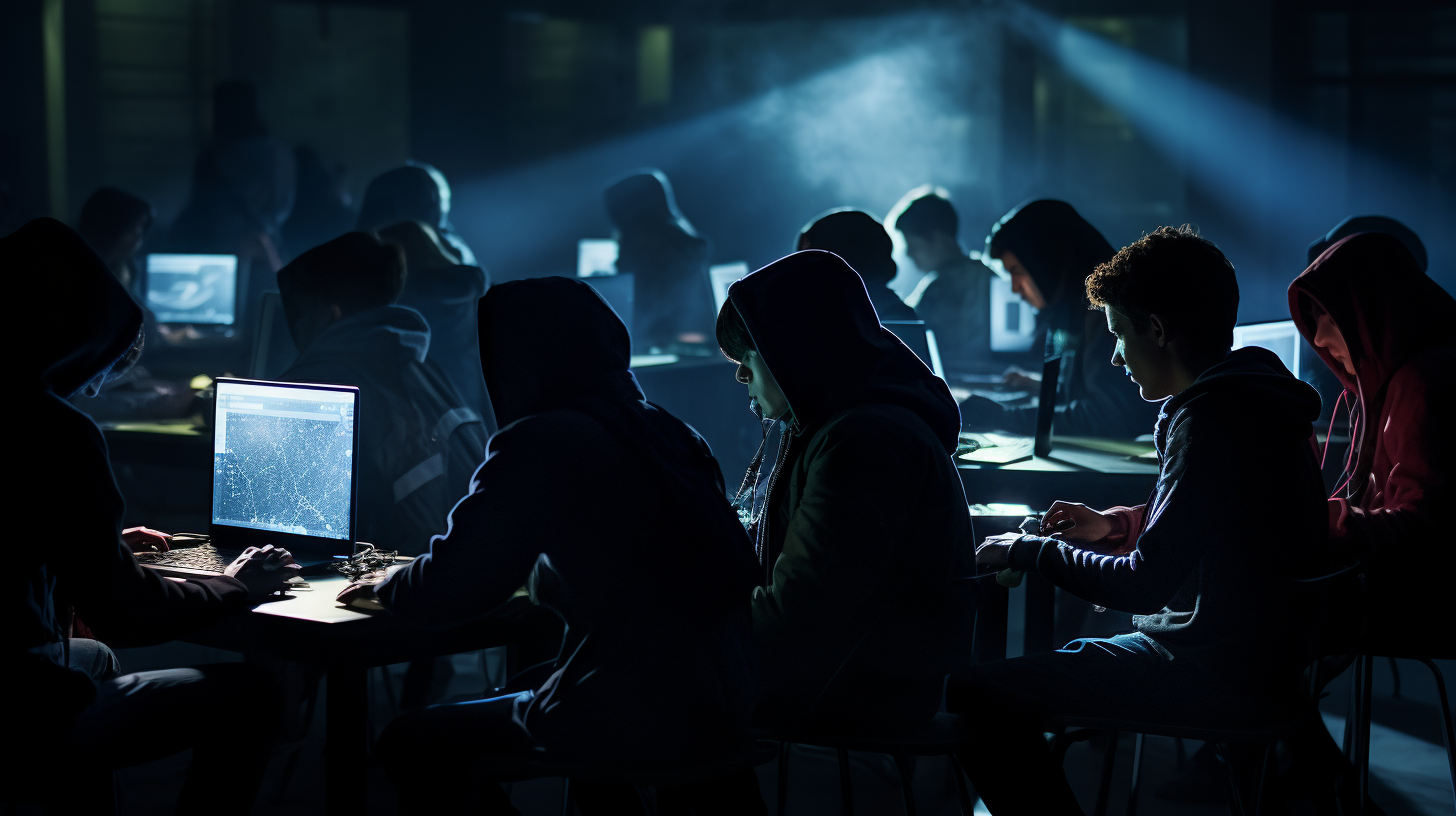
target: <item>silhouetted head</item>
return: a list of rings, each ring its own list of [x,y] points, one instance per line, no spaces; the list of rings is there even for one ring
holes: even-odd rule
[[[384,172],[371,181],[365,191],[357,224],[358,230],[372,230],[405,221],[419,221],[437,229],[446,227],[450,209],[450,193],[448,184],[438,170],[427,164],[412,162],[406,165]]]
[[[995,225],[986,240],[986,257],[1000,260],[1011,279],[1012,287],[1022,298],[1045,315],[1056,328],[1067,328],[1081,317],[1085,302],[1085,278],[1099,265],[1114,256],[1114,250],[1102,235],[1065,201],[1043,199],[1027,202],[1012,210]]]
[[[1420,271],[1425,274],[1428,270],[1428,260],[1425,247],[1417,234],[1401,222],[1395,219],[1378,215],[1348,217],[1337,225],[1328,233],[1310,244],[1307,250],[1307,264],[1311,264],[1333,245],[1341,240],[1354,234],[1366,232],[1375,232],[1387,234],[1399,240],[1410,254]]]
[[[1092,305],[1102,309],[1117,343],[1111,364],[1123,366],[1147,401],[1160,401],[1181,391],[1209,366],[1226,355],[1231,346],[1240,293],[1233,266],[1213,243],[1187,225],[1161,227],[1127,246],[1085,278],[1086,296]]]
[[[114,273],[126,273],[125,263],[139,251],[142,241],[154,221],[154,210],[147,201],[116,188],[102,187],[91,194],[83,205],[77,223],[77,230],[103,259]],[[130,280],[122,280],[123,285],[130,286]]]
[[[215,87],[213,103],[213,141],[220,145],[244,138],[268,136],[268,130],[258,109],[257,91],[253,83],[243,80],[224,80]]]
[[[949,200],[933,192],[916,199],[895,219],[894,227],[905,237],[906,253],[922,272],[933,272],[966,255],[958,240],[958,216]]]
[[[9,283],[15,302],[31,306],[16,312],[21,323],[12,330],[19,339],[11,352],[12,368],[18,368],[22,387],[43,390],[66,399],[82,391],[93,396],[105,382],[122,374],[139,358],[142,348],[142,311],[80,234],[53,218],[39,218],[0,239],[0,266],[10,273]],[[64,319],[57,319],[57,309],[63,310]]]
[[[822,215],[800,232],[796,250],[817,249],[832,252],[846,261],[868,285],[885,287],[895,276],[898,270],[893,259],[893,243],[881,223],[867,212],[851,209],[838,209]]]
[[[604,195],[607,212],[614,225],[623,233],[657,230],[674,227],[691,234],[695,233],[691,226],[677,209],[670,182],[661,171],[653,168],[646,168],[631,173],[608,187]]]
[[[383,242],[369,233],[351,232],[305,252],[278,272],[278,283],[284,310],[295,345],[300,351],[305,350],[324,329],[341,320],[363,311],[388,305],[396,301],[403,289],[406,277],[406,268],[403,254],[398,246]]]
[[[399,246],[404,254],[408,271],[412,274],[419,271],[457,266],[458,262],[445,247],[435,229],[420,221],[404,221],[374,230],[381,240]]]

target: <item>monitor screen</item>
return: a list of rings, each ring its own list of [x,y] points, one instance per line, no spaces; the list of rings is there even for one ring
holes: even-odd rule
[[[721,310],[728,297],[728,289],[732,284],[746,276],[750,271],[746,262],[739,261],[731,263],[710,266],[709,274],[715,300],[715,315]]]
[[[212,524],[321,538],[352,540],[355,462],[357,389],[217,380],[215,416],[215,444],[212,513]]]
[[[590,276],[587,281],[618,315],[630,332],[633,328],[635,295],[634,286],[634,276],[630,274],[615,274],[603,276]]]
[[[1264,348],[1276,354],[1284,364],[1296,377],[1300,376],[1301,348],[1304,344],[1303,338],[1292,320],[1248,324],[1234,327],[1232,348],[1236,349],[1248,346],[1255,346]]]
[[[1036,336],[1036,311],[1012,291],[1009,278],[993,276],[990,281],[990,335],[990,347],[993,352],[1018,352],[1030,350]]]
[[[934,333],[926,327],[924,321],[918,320],[882,321],[882,325],[893,333],[915,353],[935,375],[943,378],[944,374]]]
[[[232,325],[235,320],[238,258],[234,255],[166,254],[147,254],[146,304],[159,322]]]
[[[578,243],[577,277],[587,277],[615,274],[618,257],[618,243],[613,239],[581,239]]]

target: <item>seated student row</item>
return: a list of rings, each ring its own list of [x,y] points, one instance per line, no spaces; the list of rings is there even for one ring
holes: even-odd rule
[[[951,456],[960,422],[946,386],[880,325],[860,280],[836,255],[805,250],[735,283],[719,319],[719,346],[740,364],[737,377],[786,437],[766,494],[754,497],[748,536],[729,505],[717,463],[693,430],[645,400],[628,370],[627,330],[585,284],[555,278],[501,285],[481,299],[481,362],[501,428],[431,551],[377,584],[350,587],[342,601],[371,595],[403,617],[433,624],[489,613],[534,571],[550,570],[562,596],[540,598],[588,636],[542,686],[507,697],[419,710],[391,725],[380,743],[407,810],[436,813],[483,794],[498,812],[511,807],[497,786],[464,786],[470,769],[526,755],[687,765],[742,737],[751,722],[833,722],[843,716],[907,729],[937,711],[942,677],[963,666],[948,585],[974,542]],[[1377,485],[1337,501],[1337,548],[1327,544],[1330,525],[1309,435],[1319,400],[1265,351],[1227,352],[1238,292],[1232,268],[1213,245],[1185,230],[1161,229],[1121,252],[1087,281],[1117,343],[1112,362],[1127,368],[1146,399],[1165,402],[1156,429],[1164,470],[1149,507],[1101,514],[1063,503],[1047,517],[1078,522],[1069,535],[987,540],[975,557],[986,566],[1034,570],[1091,601],[1144,614],[1137,633],[959,673],[951,687],[950,706],[986,714],[961,762],[994,813],[1049,812],[1075,805],[1058,771],[1038,763],[1040,720],[1061,713],[1104,711],[1170,719],[1244,715],[1272,689],[1294,689],[1315,610],[1297,608],[1286,581],[1356,556],[1387,586],[1395,564],[1450,559],[1431,536],[1409,536],[1441,502],[1448,441],[1407,403],[1367,404],[1375,379],[1404,394],[1450,387],[1451,348],[1376,315],[1359,271],[1378,266],[1421,292],[1435,327],[1456,314],[1450,298],[1417,272],[1397,241],[1361,234],[1334,245],[1290,291],[1302,330],[1358,386],[1363,410],[1408,418],[1378,425],[1351,478]],[[194,627],[275,588],[287,554],[249,554],[223,578],[177,584],[141,574],[116,531],[119,503],[88,502],[91,538],[112,542],[106,559],[52,564],[43,548],[26,582],[35,632],[13,649],[38,687],[73,689],[39,714],[57,745],[94,745],[129,704],[112,690],[140,676],[81,675],[52,592],[51,574],[100,634],[164,640],[183,628],[169,611],[191,603]],[[94,497],[115,496],[96,429],[59,398],[99,382],[123,365],[141,323],[134,303],[105,285],[105,267],[62,226],[42,220],[6,239],[5,256],[23,264],[62,257],[60,285],[93,292],[91,332],[38,350],[35,414],[72,441],[66,470],[90,462]],[[752,777],[724,780],[716,801],[761,809]],[[27,505],[62,510],[56,477],[25,489]],[[594,450],[587,470],[541,466]],[[133,760],[115,751],[84,755],[98,768]],[[1259,468],[1248,468],[1228,440],[1260,453]],[[156,615],[121,614],[141,597]],[[597,790],[599,806],[622,793]],[[1270,540],[1250,548],[1250,529]],[[1149,693],[1121,693],[1130,681]]]

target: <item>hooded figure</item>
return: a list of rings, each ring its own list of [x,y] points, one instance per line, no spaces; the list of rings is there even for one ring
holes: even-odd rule
[[[43,453],[24,460],[24,477],[15,481],[10,500],[39,525],[58,525],[58,534],[39,535],[12,553],[4,579],[3,658],[9,691],[19,703],[6,706],[0,724],[4,733],[28,742],[4,770],[6,791],[59,783],[49,777],[58,757],[65,757],[69,787],[49,795],[51,804],[74,794],[86,772],[158,758],[196,744],[224,742],[266,758],[266,738],[259,744],[257,730],[270,721],[271,690],[256,684],[247,699],[219,700],[215,681],[228,670],[205,676],[195,670],[117,677],[112,657],[100,662],[111,668],[96,671],[77,658],[72,646],[81,641],[92,653],[110,654],[103,645],[70,637],[75,612],[98,638],[113,647],[153,645],[175,639],[248,607],[249,591],[243,581],[226,576],[177,582],[141,567],[122,535],[123,500],[114,481],[101,429],[66,400],[83,391],[93,395],[107,378],[135,361],[143,314],[105,264],[77,233],[55,220],[42,217],[0,240],[0,261],[22,304],[67,303],[67,320],[58,322],[41,312],[21,310],[35,321],[18,329],[25,340],[15,348],[21,388],[16,416],[26,417],[26,433],[44,441]],[[242,717],[243,727],[137,729],[136,724],[167,699],[169,682],[180,706],[196,705]],[[221,760],[236,796],[205,810],[247,810],[253,795],[240,785],[251,772],[224,746],[208,760],[213,783]],[[195,795],[183,795],[187,806],[203,811]],[[45,766],[37,768],[25,758],[44,757]],[[204,785],[207,797],[217,797],[217,789]]]
[[[405,221],[376,230],[381,239],[399,246],[404,252],[408,273],[398,303],[416,310],[426,319],[431,331],[429,359],[443,370],[466,403],[492,421],[493,413],[482,376],[476,320],[478,300],[490,286],[489,274],[479,267],[459,265],[441,244],[437,231],[421,221]]]
[[[767,691],[758,716],[774,724],[810,721],[829,724],[842,715],[888,728],[914,728],[939,710],[943,677],[969,656],[966,610],[955,598],[953,578],[972,573],[973,535],[962,486],[951,457],[957,446],[960,417],[947,385],[878,320],[859,276],[837,255],[810,249],[783,258],[731,285],[719,325],[738,319],[788,403],[789,418],[780,423],[784,437],[765,499],[755,510],[753,531],[763,573],[753,597],[754,630],[764,662]],[[718,333],[726,354],[733,343]]]
[[[867,212],[851,209],[839,209],[823,214],[801,231],[796,250],[817,249],[832,252],[840,256],[861,276],[880,320],[884,321],[919,320],[915,310],[906,304],[888,286],[899,271],[893,257],[893,243],[881,223]]]
[[[707,273],[709,245],[678,210],[668,180],[659,170],[649,169],[632,173],[609,187],[604,194],[607,213],[616,227],[619,250],[616,272],[634,275],[634,324],[631,334],[639,347],[664,347],[685,340],[684,335],[705,335],[712,323],[712,295]]]
[[[568,625],[567,640],[548,680],[534,691],[493,701],[434,707],[404,716],[381,739],[382,752],[398,752],[400,784],[409,787],[418,771],[431,777],[401,794],[422,812],[457,812],[446,807],[456,764],[485,753],[498,760],[534,756],[592,762],[597,767],[651,763],[656,767],[687,767],[743,738],[755,695],[747,602],[753,574],[751,548],[729,503],[718,464],[697,432],[646,399],[628,368],[631,349],[627,329],[589,284],[566,278],[543,278],[494,285],[480,302],[480,352],[500,431],[490,439],[486,459],[451,515],[448,529],[423,555],[375,588],[381,604],[405,620],[443,626],[488,614],[530,581],[532,600],[559,613]]]
[[[1021,205],[1001,219],[987,238],[987,256],[997,258],[1011,252],[1030,276],[1046,303],[1038,312],[1038,325],[1045,327],[1045,358],[1061,357],[1053,433],[1071,436],[1134,437],[1147,433],[1157,417],[1157,406],[1140,399],[1137,386],[1109,363],[1116,344],[1101,312],[1090,311],[1084,288],[1086,278],[1099,265],[1111,259],[1116,252],[1100,233],[1063,200],[1037,200]],[[975,398],[977,410],[966,409],[968,424],[1029,434],[1035,430],[1036,406],[1001,411],[992,401]]]
[[[1372,597],[1370,634],[1377,643],[1408,645],[1429,650],[1430,644],[1414,621],[1449,619],[1444,581],[1456,568],[1456,551],[1443,531],[1446,515],[1456,501],[1456,434],[1442,418],[1456,399],[1456,346],[1449,333],[1456,322],[1456,299],[1427,277],[1400,239],[1384,233],[1359,233],[1336,242],[1289,286],[1290,313],[1298,328],[1345,387],[1351,403],[1351,446],[1339,487],[1329,502],[1332,540],[1365,565]],[[1319,329],[1326,314],[1344,347],[1338,357]]]
[[[442,173],[432,165],[411,160],[404,166],[384,172],[371,181],[365,192],[355,228],[361,231],[374,230],[404,221],[420,221],[434,228],[457,263],[468,266],[477,266],[476,256],[450,223],[451,201],[451,188]]]
[[[431,536],[445,531],[449,512],[482,459],[493,419],[467,403],[438,366],[428,360],[432,330],[418,311],[392,303],[404,281],[397,279],[379,281],[371,274],[378,254],[392,255],[392,264],[401,264],[397,249],[360,233],[349,233],[302,255],[279,274],[279,285],[295,342],[303,346],[293,365],[278,378],[285,381],[350,384],[360,387],[358,539],[413,555],[425,550]],[[342,304],[341,317],[311,337],[299,337],[309,309],[329,303]],[[383,275],[403,272],[397,265]]]
[[[1350,216],[1339,223],[1325,235],[1311,243],[1307,249],[1307,264],[1312,264],[1333,245],[1345,238],[1361,232],[1373,232],[1389,234],[1399,240],[1409,252],[1422,274],[1429,272],[1427,253],[1423,243],[1415,232],[1398,220],[1380,215]]]

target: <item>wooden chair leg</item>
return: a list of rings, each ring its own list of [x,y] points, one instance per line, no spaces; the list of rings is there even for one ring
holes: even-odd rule
[[[778,775],[776,816],[785,816],[788,794],[788,777],[789,756],[791,752],[791,744],[782,741],[779,745],[778,760]]]
[[[845,816],[853,816],[853,805],[849,758],[847,749],[841,747],[838,752],[840,779],[841,813]]]
[[[1140,784],[1140,771],[1143,758],[1144,746],[1146,735],[1139,732],[1136,736],[1135,742],[1132,775],[1127,810],[1127,816],[1136,816]]]
[[[1109,737],[1104,756],[1100,783],[1093,816],[1106,816],[1112,777],[1115,763],[1119,732],[1112,731]]]
[[[905,754],[896,754],[893,758],[900,776],[900,784],[906,812],[906,816],[916,816],[917,812],[915,806],[913,786],[915,765],[913,757]]]

